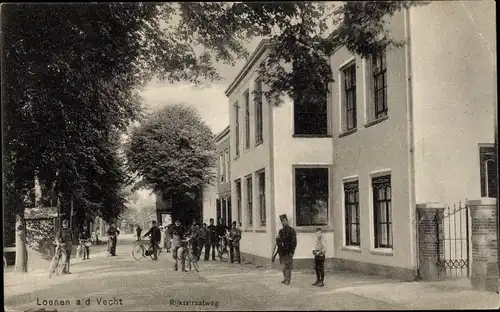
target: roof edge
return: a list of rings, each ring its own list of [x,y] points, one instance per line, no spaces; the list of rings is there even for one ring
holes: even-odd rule
[[[227,127],[218,134],[215,137],[215,141],[218,142],[223,138],[229,134],[230,130],[230,126],[228,125]]]
[[[236,87],[247,74],[251,68],[256,62],[262,54],[267,48],[271,46],[271,41],[268,39],[262,39],[261,41],[250,56],[244,66],[240,71],[236,77],[226,90],[225,93],[228,97]]]

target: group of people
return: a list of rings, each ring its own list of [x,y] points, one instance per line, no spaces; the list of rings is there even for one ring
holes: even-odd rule
[[[236,262],[241,263],[240,254],[240,248],[241,232],[236,221],[232,222],[231,228],[227,226],[221,217],[216,225],[213,218],[211,218],[208,225],[205,223],[200,226],[195,219],[190,226],[185,227],[181,224],[180,220],[176,220],[174,224],[169,225],[165,227],[165,232],[163,248],[168,252],[172,251],[172,256],[174,260],[174,270],[178,271],[178,262],[180,259],[181,265],[181,270],[186,272],[185,265],[185,258],[186,244],[188,239],[193,251],[193,256],[199,261],[204,249],[204,260],[209,261],[211,252],[212,260],[216,261],[216,252],[221,245],[229,251],[230,263]],[[150,250],[155,253],[156,258],[156,251],[160,246],[162,238],[161,230],[157,225],[157,221],[152,221],[152,225],[146,234],[141,236],[142,228],[138,225],[136,229],[137,240],[140,241],[145,237],[150,236]]]

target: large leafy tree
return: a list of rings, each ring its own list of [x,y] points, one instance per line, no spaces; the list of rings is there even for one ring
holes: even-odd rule
[[[231,63],[247,55],[243,43],[257,36],[270,37],[275,46],[262,72],[264,80],[271,88],[267,95],[269,99],[277,99],[284,93],[292,96],[310,89],[312,96],[325,91],[326,83],[333,78],[324,57],[342,45],[362,55],[396,44],[384,30],[383,17],[416,3],[411,1],[353,2],[336,4],[315,2],[256,3],[252,2],[224,3],[121,3],[87,4],[10,4],[2,5],[2,18],[4,174],[4,202],[16,218],[16,267],[26,272],[24,217],[25,198],[30,189],[29,182],[34,174],[60,196],[66,210],[71,198],[84,209],[104,208],[110,218],[119,213],[120,197],[115,191],[122,183],[118,157],[102,147],[109,144],[109,139],[115,131],[122,131],[140,115],[139,87],[155,76],[170,82],[185,80],[197,83],[204,78],[219,79],[213,60]],[[110,189],[106,189],[105,171],[117,171]],[[98,190],[114,194],[107,199],[98,200],[92,193]],[[194,45],[204,45],[205,51],[197,56]],[[163,22],[173,20],[175,15],[180,17],[178,25]],[[327,31],[326,24],[334,22],[336,31]],[[94,173],[102,173],[101,179],[92,179]],[[108,159],[114,159],[112,166],[108,166]],[[289,63],[295,71],[287,70]],[[307,82],[300,77],[309,77]]]
[[[133,129],[125,150],[129,172],[137,175],[138,182],[135,188],[147,188],[156,193],[167,195],[188,193],[198,189],[212,182],[213,176],[210,169],[215,160],[215,144],[213,135],[210,128],[203,121],[197,111],[193,108],[178,104],[174,104],[155,111],[139,126]]]

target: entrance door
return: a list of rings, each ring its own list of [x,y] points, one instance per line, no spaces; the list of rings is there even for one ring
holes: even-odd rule
[[[495,157],[495,151],[493,146],[480,146],[480,161],[481,193],[481,197],[487,197],[498,198],[497,183],[497,165]]]
[[[232,224],[232,211],[231,202],[231,198],[228,198],[227,201],[227,218],[228,226],[231,226]]]

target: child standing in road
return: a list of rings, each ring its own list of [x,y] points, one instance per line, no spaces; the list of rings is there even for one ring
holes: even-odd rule
[[[325,276],[324,271],[324,267],[326,251],[326,244],[324,239],[322,235],[322,229],[317,227],[316,232],[317,239],[316,242],[316,246],[312,253],[315,257],[315,269],[317,278],[316,282],[311,285],[323,287],[324,285],[324,278]]]

